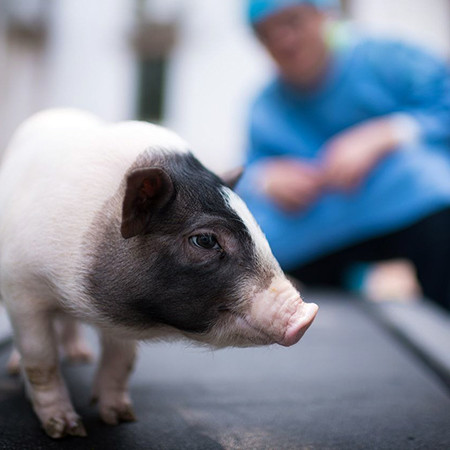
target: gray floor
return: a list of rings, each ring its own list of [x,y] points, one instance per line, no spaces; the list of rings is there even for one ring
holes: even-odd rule
[[[0,373],[0,449],[272,449],[450,449],[450,396],[448,390],[436,375],[372,318],[368,310],[355,301],[324,294],[311,294],[310,298],[322,306],[316,321],[299,344],[291,348],[232,349],[215,352],[173,344],[142,345],[138,367],[130,386],[139,422],[111,427],[101,424],[94,408],[88,405],[90,384],[94,367],[66,367],[65,371],[75,404],[88,430],[88,438],[70,438],[56,442],[44,436],[25,399],[19,382]],[[0,353],[0,367],[4,366],[8,353],[5,348]]]

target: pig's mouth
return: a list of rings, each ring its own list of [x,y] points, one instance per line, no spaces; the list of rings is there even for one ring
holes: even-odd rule
[[[245,315],[230,312],[234,318],[235,322],[239,329],[243,331],[247,331],[250,333],[242,333],[240,336],[248,341],[252,344],[256,346],[261,345],[269,345],[277,343],[276,340],[265,331],[253,325]]]

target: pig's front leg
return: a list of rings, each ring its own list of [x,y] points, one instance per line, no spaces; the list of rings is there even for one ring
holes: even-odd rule
[[[60,438],[66,435],[81,436],[86,436],[86,432],[80,419],[73,407],[66,387],[60,372],[57,347],[52,320],[52,315],[47,312],[31,313],[22,313],[12,315],[12,321],[15,333],[15,341],[20,354],[27,389],[34,409],[46,433],[53,438]]]
[[[93,397],[93,401],[98,401],[100,416],[105,423],[112,425],[116,425],[120,422],[136,421],[128,391],[128,380],[133,368],[136,355],[136,342],[132,340],[128,340],[118,339],[103,332],[101,336],[102,349],[102,353],[99,367],[94,384]]]

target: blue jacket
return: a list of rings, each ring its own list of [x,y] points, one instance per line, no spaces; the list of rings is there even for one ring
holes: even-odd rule
[[[312,93],[302,93],[285,84],[278,77],[258,96],[251,109],[246,173],[238,186],[238,192],[246,202],[267,236],[275,255],[285,269],[293,268],[335,250],[401,228],[450,205],[450,78],[447,66],[440,60],[421,50],[402,43],[364,38],[335,51],[328,75],[320,89]],[[291,214],[283,212],[256,187],[265,159],[280,156],[295,157],[318,165],[324,144],[337,133],[366,120],[399,113],[413,117],[419,125],[420,135],[416,141],[398,149],[378,163],[358,191],[353,193],[327,192],[305,210]]]

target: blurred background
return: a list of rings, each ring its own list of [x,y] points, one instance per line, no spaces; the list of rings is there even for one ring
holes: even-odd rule
[[[161,123],[175,130],[191,143],[194,153],[210,168],[218,172],[237,166],[244,158],[247,108],[250,100],[269,77],[272,70],[270,62],[245,23],[243,0],[212,1],[207,0],[0,0],[0,148],[2,152],[15,127],[29,115],[44,108],[61,106],[87,109],[107,120],[140,119]],[[339,16],[370,32],[406,38],[446,58],[450,58],[450,0],[342,0]],[[381,273],[389,292],[398,288],[398,280],[403,280],[402,289],[412,292],[417,288],[408,265],[401,264]]]
[[[240,164],[245,146],[246,113],[248,102],[270,74],[270,63],[243,20],[244,0],[228,0],[224,2],[205,0],[0,0],[0,149],[4,147],[15,127],[30,114],[43,108],[58,106],[78,107],[89,110],[108,120],[136,118],[158,122],[171,127],[190,142],[195,153],[210,168],[220,171]],[[346,0],[342,2],[342,17],[370,31],[408,38],[445,57],[450,58],[450,2],[446,0]]]

